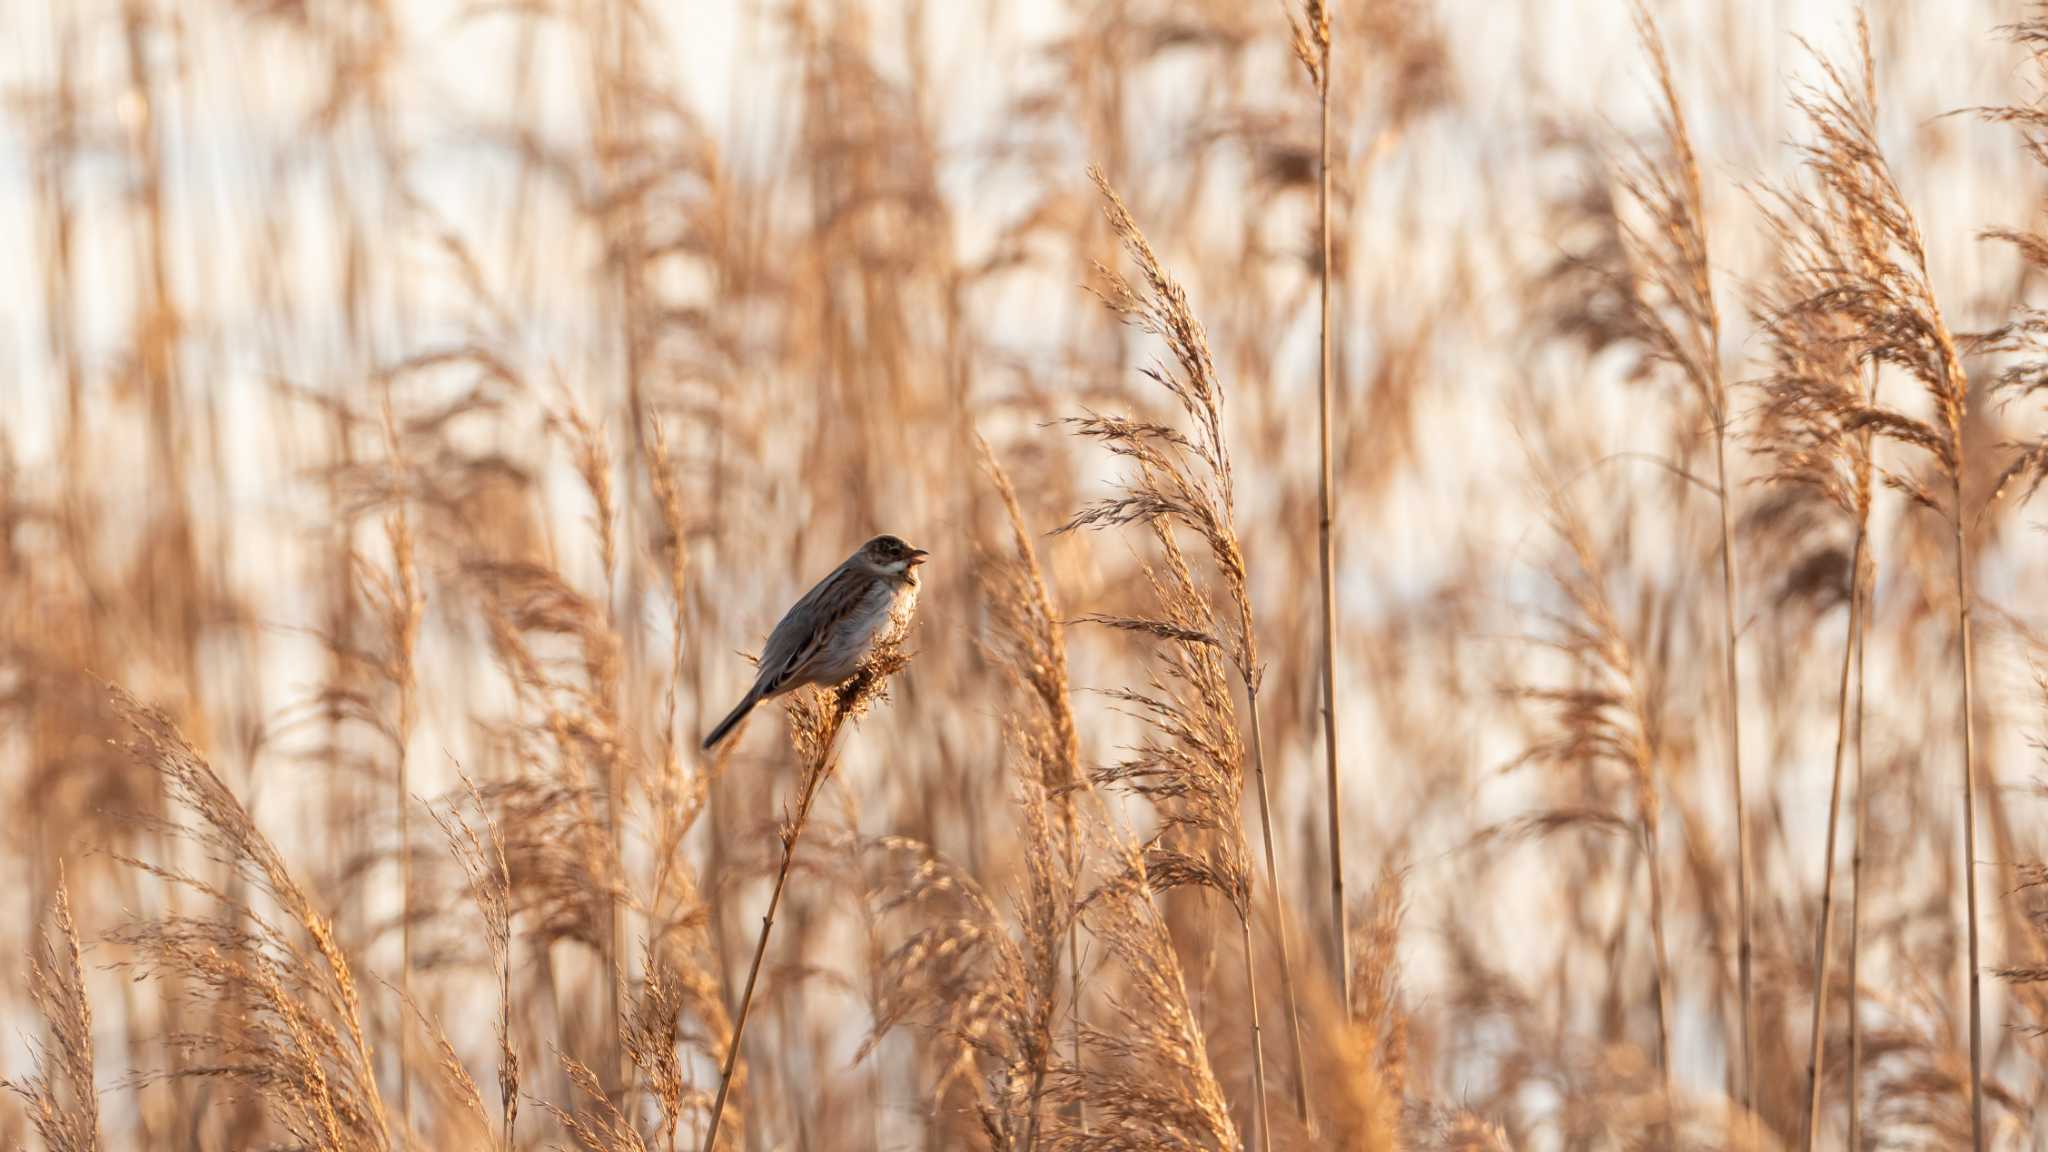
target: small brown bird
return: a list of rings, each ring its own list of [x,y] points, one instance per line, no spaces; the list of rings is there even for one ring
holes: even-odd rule
[[[706,737],[702,747],[710,750],[728,735],[756,704],[806,685],[835,686],[851,677],[880,641],[900,641],[908,631],[919,591],[918,569],[930,555],[893,535],[876,535],[797,601],[774,628],[762,653],[755,682],[735,708]]]

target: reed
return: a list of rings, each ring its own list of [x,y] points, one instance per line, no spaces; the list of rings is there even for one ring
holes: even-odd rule
[[[1333,525],[1334,483],[1331,426],[1332,408],[1330,298],[1332,244],[1330,237],[1330,121],[1331,13],[1322,0],[1305,0],[1298,20],[1290,14],[1295,54],[1308,73],[1318,97],[1317,217],[1319,322],[1318,421],[1319,438],[1318,527],[1318,570],[1321,612],[1321,704],[1325,764],[1330,886],[1330,961],[1342,1004],[1350,1013],[1350,932],[1344,886],[1342,819],[1337,723],[1336,680],[1337,624]]]
[[[2040,699],[1972,661],[2035,648],[2048,327],[2038,309],[2048,246],[2026,196],[2048,151],[2042,20],[1997,29],[1993,0],[1901,0],[1830,62],[1779,31],[1682,5],[1490,4],[1477,32],[1444,0],[1198,4],[887,0],[704,7],[668,0],[412,5],[369,0],[13,0],[0,26],[0,393],[0,875],[0,1011],[26,1034],[0,1054],[0,1148],[402,1150],[1146,1152],[1643,1147],[1995,1148],[2048,1108],[2038,791],[2009,785]],[[819,693],[793,702],[794,740],[694,746],[786,580],[882,531],[931,547],[912,675],[866,674],[886,709]],[[1586,60],[1618,44],[1643,66],[1639,93]]]
[[[794,813],[786,813],[777,834],[781,855],[747,975],[733,1019],[731,1034],[719,1073],[719,1086],[711,1106],[701,1147],[706,1152],[716,1149],[723,1114],[733,1085],[762,964],[789,876],[797,845],[809,822],[815,800],[837,766],[836,745],[841,730],[848,721],[856,721],[885,696],[888,679],[909,664],[909,656],[896,647],[878,647],[855,676],[831,691],[805,689],[794,695],[788,706],[791,745],[798,761],[800,774]]]

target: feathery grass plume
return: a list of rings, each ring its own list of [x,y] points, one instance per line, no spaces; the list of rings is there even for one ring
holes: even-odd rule
[[[1969,383],[1958,348],[1934,293],[1922,234],[1878,144],[1869,75],[1873,67],[1866,28],[1862,38],[1863,83],[1853,84],[1832,61],[1818,60],[1824,79],[1795,98],[1816,138],[1800,148],[1809,173],[1818,180],[1841,219],[1837,231],[1854,259],[1825,271],[1816,291],[1816,306],[1844,318],[1853,326],[1855,355],[1862,361],[1894,367],[1920,386],[1935,409],[1932,423],[1872,398],[1848,416],[1847,426],[1931,455],[1948,484],[1947,502],[1910,475],[1879,468],[1884,480],[1915,503],[1945,517],[1952,529],[1956,626],[1960,656],[1958,681],[1963,817],[1962,856],[1966,914],[1971,1143],[1980,1152],[1984,1149],[1982,1039],[1977,884],[1973,711],[1975,704],[1969,552],[1970,515],[1963,502],[1965,455],[1963,428]]]
[[[1719,517],[1721,672],[1727,783],[1735,827],[1737,1036],[1730,1039],[1730,1057],[1744,1110],[1753,1114],[1755,1102],[1754,924],[1751,909],[1752,865],[1746,792],[1742,779],[1741,703],[1737,619],[1740,614],[1734,522],[1727,450],[1733,411],[1720,360],[1721,318],[1713,287],[1701,171],[1663,40],[1645,5],[1636,0],[1632,16],[1656,84],[1658,143],[1627,145],[1620,158],[1602,158],[1603,148],[1578,134],[1563,135],[1568,152],[1602,161],[1588,166],[1600,172],[1562,205],[1561,217],[1577,231],[1590,233],[1590,241],[1546,270],[1542,282],[1555,331],[1595,353],[1621,348],[1631,355],[1631,380],[1652,379],[1661,368],[1671,370],[1711,427],[1716,471],[1712,479],[1698,479],[1678,461],[1649,457],[1680,480],[1695,483],[1713,496]],[[1674,427],[1679,455],[1690,454],[1697,434],[1689,414]]]
[[[696,896],[693,879],[679,882],[692,890],[680,906],[668,902],[655,920],[658,929],[643,940],[641,977],[631,996],[622,1032],[626,1056],[652,1095],[661,1114],[660,1136],[662,1152],[674,1152],[683,1122],[701,1124],[711,1105],[710,1097],[692,1084],[686,1062],[699,1058],[715,1062],[731,1040],[732,1028],[709,957],[708,912]],[[734,1148],[739,1145],[730,1132],[719,1148]],[[736,1087],[744,1089],[744,1070],[738,1074]]]
[[[1092,939],[1105,949],[1105,967],[1122,975],[1118,992],[1105,998],[1105,1024],[1085,1027],[1086,1048],[1094,1057],[1086,1068],[1062,1065],[1053,1072],[1057,1098],[1086,1104],[1087,1127],[1061,1116],[1048,1117],[1048,1152],[1152,1152],[1166,1148],[1227,1152],[1242,1147],[1223,1090],[1214,1075],[1204,1035],[1191,1007],[1181,964],[1152,894],[1178,881],[1149,874],[1159,851],[1125,841],[1105,819],[1098,826],[1108,831],[1100,848],[1089,856],[1106,864],[1106,875],[1081,900],[1081,915]]]
[[[2016,318],[1985,336],[1979,351],[2009,356],[1993,386],[2010,401],[2048,398],[2048,312],[2034,307],[2020,307]],[[2043,82],[2048,82],[2048,14],[2038,9],[2004,30],[2008,39],[2028,52],[2035,74],[2036,98],[2031,104],[2002,106],[1980,110],[1992,122],[2012,125],[2021,133],[2027,154],[2039,165],[2048,169],[2048,97],[2039,96]],[[2013,455],[2000,474],[1989,499],[1997,500],[2015,483],[2022,483],[2020,502],[2030,501],[2048,479],[2048,436],[2039,436],[2008,446]],[[2011,246],[2028,268],[2037,273],[2048,268],[2048,232],[1995,229],[1986,234]]]
[[[1501,1126],[1469,1111],[1425,1108],[1409,1121],[1405,1147],[1431,1152],[1512,1152],[1513,1147]]]
[[[221,1080],[250,1093],[278,1127],[300,1146],[330,1152],[390,1152],[392,1127],[376,1083],[374,1054],[364,1031],[357,980],[326,915],[316,907],[238,800],[166,716],[114,688],[114,707],[133,732],[129,751],[162,775],[167,791],[193,822],[167,825],[165,830],[232,874],[238,885],[261,896],[269,908],[245,905],[214,884],[175,866],[131,860],[133,866],[202,899],[223,914],[209,918],[173,914],[125,927],[115,938],[138,954],[130,966],[138,978],[179,980],[187,993],[235,1014],[237,1029],[218,1033],[185,1033],[169,1038],[187,1061],[168,1075],[190,1080]]]
[[[740,1053],[763,960],[800,837],[808,823],[816,797],[837,767],[836,741],[845,723],[858,720],[887,695],[888,680],[908,665],[911,658],[896,642],[878,644],[852,677],[831,690],[806,688],[791,694],[786,702],[791,744],[798,761],[800,775],[795,813],[786,811],[779,830],[780,862],[725,1051],[719,1088],[709,1111],[702,1152],[717,1149],[722,1117],[736,1080]]]
[[[540,1100],[541,1106],[582,1151],[589,1152],[651,1152],[633,1119],[625,1113],[606,1090],[598,1073],[572,1056],[558,1051],[556,1056],[572,1086],[587,1102],[580,1108]]]
[[[1016,696],[1027,702],[1021,714],[1013,712],[1008,736],[1024,770],[1022,805],[1030,831],[1044,832],[1041,807],[1050,798],[1057,808],[1064,872],[1040,878],[1040,860],[1031,861],[1032,896],[1051,895],[1060,887],[1069,905],[1074,901],[1083,865],[1076,811],[1077,794],[1093,783],[1081,768],[1078,729],[1072,712],[1064,625],[1056,611],[1012,482],[985,442],[976,437],[981,466],[1004,507],[1011,538],[1008,552],[990,552],[977,569],[997,627],[993,647]],[[1069,1015],[1071,1019],[1071,1064],[1079,1070],[1084,1021],[1079,923],[1071,908],[1061,914],[1034,899],[1027,922],[1041,928],[1058,919],[1066,922]],[[1049,1030],[1054,996],[1047,994],[1042,1005]],[[1033,1123],[1035,1129],[1038,1088],[1033,1087]],[[1040,1082],[1051,1057],[1035,1071]],[[1086,1129],[1085,1104],[1076,1121]],[[1034,851],[1050,851],[1049,843]]]
[[[31,958],[28,985],[30,998],[46,1024],[47,1041],[37,1048],[34,1073],[26,1080],[0,1080],[0,1087],[20,1097],[29,1112],[29,1120],[49,1152],[100,1152],[99,1102],[95,1081],[91,1007],[85,993],[81,951],[68,888],[60,872],[53,908],[54,933]]]
[[[1773,541],[1768,549],[1789,575],[1777,601],[1782,605],[1810,600],[1823,612],[1846,599],[1847,617],[1838,679],[1835,739],[1811,986],[1813,1000],[1807,1060],[1808,1087],[1803,1146],[1811,1150],[1818,1138],[1823,1081],[1838,830],[1846,753],[1853,737],[1860,748],[1860,709],[1851,721],[1851,676],[1866,624],[1869,521],[1873,494],[1871,432],[1855,427],[1857,415],[1871,404],[1874,378],[1859,360],[1854,320],[1833,309],[1827,285],[1835,270],[1855,266],[1855,237],[1869,228],[1854,206],[1816,202],[1795,188],[1778,191],[1764,202],[1765,218],[1779,245],[1780,275],[1759,294],[1756,318],[1771,348],[1771,368],[1760,384],[1763,400],[1753,438],[1780,493],[1751,514]],[[1852,976],[1847,1016],[1854,1022],[1859,1013]],[[1865,103],[1875,107],[1875,86],[1866,70]],[[1851,537],[1846,563],[1838,540],[1845,527]]]
[[[1311,1067],[1315,1070],[1320,1146],[1375,1152],[1389,1152],[1410,1145],[1402,1137],[1402,1112],[1406,1078],[1407,1022],[1400,1000],[1401,968],[1397,944],[1406,905],[1403,872],[1385,868],[1370,894],[1370,916],[1354,939],[1348,986],[1354,999],[1337,1025],[1316,1031]]]
[[[1015,794],[1026,846],[1020,895],[1008,915],[965,870],[934,856],[928,846],[900,838],[885,839],[870,850],[906,864],[904,877],[885,887],[882,914],[905,920],[908,932],[882,961],[884,995],[864,1055],[887,1030],[915,1020],[942,1045],[932,1099],[943,1100],[948,1086],[969,1079],[981,1133],[990,1149],[1036,1150],[1052,1125],[1043,1112],[1046,1096],[1083,1076],[1077,886],[1080,882],[1083,799],[1092,799],[1091,781],[1080,771],[1078,737],[1069,699],[1064,627],[1054,609],[1013,486],[985,443],[978,443],[981,466],[1005,508],[1011,547],[982,549],[977,569],[995,627],[986,647],[1006,677],[1018,706],[1005,715],[1005,742],[1018,769]],[[1060,1064],[1056,1033],[1064,944],[1074,1031],[1069,1058]],[[1086,1097],[1067,1094],[1075,1112],[1061,1130],[1087,1132]],[[1104,817],[1090,806],[1086,818],[1099,823]]]
[[[1563,830],[1627,828],[1643,862],[1647,876],[1658,1044],[1656,1064],[1664,1100],[1666,1136],[1673,1122],[1671,1075],[1671,995],[1664,892],[1660,865],[1663,804],[1659,774],[1660,729],[1655,689],[1638,670],[1635,644],[1609,596],[1605,566],[1587,528],[1566,494],[1545,475],[1539,478],[1549,493],[1549,519],[1565,550],[1548,573],[1570,610],[1548,614],[1552,632],[1538,642],[1562,657],[1569,674],[1555,685],[1527,684],[1511,687],[1508,694],[1537,710],[1543,721],[1532,742],[1510,766],[1534,765],[1573,775],[1590,774],[1625,787],[1633,811],[1631,817],[1600,807],[1548,813],[1526,831],[1542,836]]]
[[[618,668],[618,642],[599,608],[570,586],[554,569],[537,563],[471,557],[462,565],[461,580],[480,610],[494,654],[508,679],[517,705],[514,721],[501,736],[520,772],[481,789],[495,810],[510,865],[515,913],[529,917],[539,944],[573,938],[609,960],[613,903],[624,895],[621,871],[605,809],[603,784],[592,781],[593,768],[609,777],[612,762],[628,755],[612,704]]]
[[[1329,956],[1340,1000],[1347,1014],[1351,1011],[1350,976],[1350,939],[1344,881],[1336,697],[1337,616],[1334,571],[1334,471],[1331,431],[1332,393],[1332,345],[1330,328],[1331,246],[1330,175],[1331,135],[1330,110],[1331,13],[1323,0],[1303,0],[1300,17],[1289,9],[1294,51],[1317,91],[1319,108],[1318,191],[1319,372],[1318,379],[1319,445],[1318,526],[1318,562],[1322,632],[1321,671],[1331,905]]]
[[[1058,847],[1060,823],[1044,787],[1026,771],[1017,788],[1023,831],[1035,848],[1024,854],[1024,876],[1010,913],[962,868],[933,854],[927,844],[896,838],[884,839],[867,849],[888,863],[901,862],[900,875],[885,877],[879,890],[881,917],[904,924],[901,940],[881,959],[881,1003],[861,1057],[868,1058],[886,1031],[913,1023],[937,1045],[930,1099],[944,1102],[956,1084],[969,1093],[985,1148],[1026,1152],[1040,1147],[1049,1075],[1058,1063],[1056,1015],[1060,1002],[1062,945],[1077,902]]]
[[[731,1044],[733,1025],[722,996],[709,928],[711,913],[685,851],[685,841],[708,803],[709,775],[705,772],[682,773],[672,723],[664,742],[663,768],[650,779],[654,818],[655,873],[644,909],[648,931],[642,942],[641,976],[630,997],[622,1026],[625,1057],[649,1087],[662,1114],[663,1149],[673,1150],[682,1121],[701,1123],[712,1101],[689,1083],[686,1052],[714,1064]],[[745,1087],[744,1069],[736,1074],[736,1089]],[[737,1146],[736,1138],[719,1146]]]
[[[732,1039],[732,1023],[722,996],[710,928],[711,913],[684,845],[708,805],[710,787],[722,758],[686,773],[675,736],[677,703],[683,677],[684,608],[687,588],[686,525],[668,437],[660,420],[649,417],[646,439],[648,483],[666,536],[667,578],[672,602],[669,668],[664,692],[659,766],[645,781],[652,810],[654,874],[652,878],[639,986],[633,992],[623,1024],[625,1055],[650,1088],[661,1111],[663,1149],[673,1151],[684,1118],[696,1125],[710,1106],[710,1099],[691,1084],[682,1053],[692,1049],[715,1063]],[[735,1088],[744,1089],[743,1068]],[[724,1146],[738,1146],[730,1134]]]
[[[1370,893],[1370,916],[1350,958],[1351,986],[1356,1002],[1349,1008],[1353,1026],[1369,1040],[1376,1070],[1386,1093],[1398,1102],[1407,1091],[1408,1014],[1402,1003],[1402,966],[1399,954],[1399,940],[1408,908],[1406,869],[1385,865]]]
[[[600,619],[612,601],[617,580],[616,499],[612,483],[612,459],[603,429],[585,413],[565,383],[561,385],[564,412],[550,418],[568,441],[576,471],[593,504],[588,523],[599,544],[602,583],[594,607]],[[601,722],[607,737],[598,739],[595,758],[603,770],[604,816],[611,860],[624,860],[624,793],[629,778],[620,722],[620,635],[611,629],[610,657],[591,678],[589,695],[590,715]],[[617,1031],[626,1016],[624,979],[627,929],[622,884],[609,895],[604,953],[608,996],[611,1057],[607,1071],[621,1084],[626,1074],[624,1044]]]
[[[1666,363],[1677,371],[1712,424],[1716,471],[1713,489],[1719,515],[1721,584],[1722,664],[1728,785],[1736,831],[1740,1099],[1746,1112],[1754,1109],[1756,1059],[1751,898],[1751,855],[1742,764],[1737,619],[1740,613],[1727,447],[1732,411],[1720,361],[1721,319],[1712,284],[1702,177],[1663,40],[1645,4],[1636,0],[1633,11],[1639,39],[1652,64],[1658,91],[1661,156],[1638,147],[1616,175],[1632,211],[1642,219],[1621,218],[1622,245],[1631,274],[1626,298],[1633,336],[1654,363]]]
[[[1242,794],[1245,748],[1237,733],[1236,708],[1222,676],[1226,659],[1244,690],[1249,721],[1249,757],[1255,783],[1294,1067],[1295,1102],[1299,1119],[1308,1122],[1305,1065],[1264,763],[1259,692],[1262,674],[1244,557],[1235,529],[1232,467],[1223,428],[1221,388],[1204,332],[1178,282],[1168,273],[1118,195],[1099,170],[1090,169],[1112,229],[1139,270],[1142,289],[1111,269],[1101,268],[1103,301],[1127,322],[1167,343],[1173,363],[1157,362],[1141,371],[1170,394],[1192,428],[1185,432],[1166,424],[1095,414],[1067,421],[1077,434],[1100,442],[1136,467],[1119,494],[1105,498],[1074,516],[1061,531],[1147,523],[1164,551],[1169,580],[1151,579],[1164,620],[1099,620],[1112,626],[1159,637],[1168,675],[1195,694],[1185,701],[1169,688],[1157,697],[1125,694],[1164,735],[1194,745],[1184,752],[1160,745],[1116,776],[1146,783],[1153,796],[1181,796],[1199,814],[1193,826],[1218,832],[1223,846],[1213,868],[1198,857],[1174,858],[1154,868],[1154,883],[1201,882],[1230,899],[1243,927],[1248,983],[1251,971],[1250,925],[1254,904],[1235,801]],[[1173,538],[1174,523],[1202,539],[1235,615],[1227,630],[1219,625]],[[1264,1117],[1265,1087],[1255,997],[1252,1005],[1254,1070],[1260,1116]],[[1201,794],[1182,794],[1166,780],[1193,768]],[[1262,1119],[1261,1141],[1271,1141]]]
[[[512,1037],[512,874],[501,829],[481,791],[467,773],[458,770],[464,792],[430,809],[464,875],[471,897],[483,921],[498,994],[494,1033],[498,1050],[497,1084],[499,1089],[502,1132],[501,1148],[514,1149],[520,1078],[519,1058]],[[482,836],[469,821],[462,805],[465,798],[483,826]]]
[[[1158,812],[1163,826],[1144,847],[1144,876],[1156,893],[1190,885],[1215,892],[1227,902],[1239,923],[1250,1037],[1255,1115],[1261,1148],[1271,1148],[1255,948],[1252,936],[1253,905],[1250,853],[1243,815],[1245,751],[1237,723],[1231,679],[1213,608],[1190,571],[1168,519],[1149,521],[1161,554],[1160,567],[1146,567],[1157,616],[1144,618],[1089,617],[1092,621],[1153,639],[1153,667],[1147,689],[1108,689],[1105,694],[1127,706],[1154,733],[1121,761],[1095,770],[1098,784],[1118,786],[1147,799]]]

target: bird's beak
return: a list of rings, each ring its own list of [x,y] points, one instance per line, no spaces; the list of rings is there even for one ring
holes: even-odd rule
[[[914,548],[910,554],[907,562],[910,567],[919,566],[926,562],[930,553],[922,548]]]

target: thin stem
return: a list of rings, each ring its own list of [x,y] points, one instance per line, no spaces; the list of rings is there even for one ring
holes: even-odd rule
[[[515,1150],[515,1130],[517,1109],[516,1096],[513,1092],[502,1090],[510,1081],[505,1069],[505,1065],[501,1064],[501,1113],[503,1136],[502,1145],[506,1152]],[[499,980],[499,1001],[500,1027],[509,1035],[511,1015],[511,990],[510,981],[512,958],[511,954],[512,940],[508,933],[506,940],[506,954],[500,963]],[[502,1061],[512,1052],[507,1042],[501,1054]]]
[[[1054,1038],[1052,1015],[1048,1007],[1042,1041],[1044,1045],[1043,1054],[1033,1057],[1032,1079],[1027,1106],[1027,1129],[1022,1147],[1025,1152],[1035,1152],[1039,1138],[1043,1089],[1056,1042]],[[1075,1019],[1072,1034],[1072,1062],[1077,1074],[1080,1068],[1079,957],[1076,925],[1070,920],[1067,937],[1071,1004]],[[1068,876],[1075,877],[1078,869],[1078,851],[1074,809],[1072,796],[1062,796],[1061,808]],[[1077,919],[1077,906],[1070,900],[1069,915]]]
[[[1319,184],[1320,318],[1319,429],[1320,433],[1319,556],[1323,634],[1322,707],[1326,765],[1329,865],[1331,889],[1331,959],[1335,983],[1348,1020],[1352,1010],[1350,990],[1348,908],[1345,898],[1335,690],[1337,637],[1334,579],[1333,482],[1330,307],[1331,267],[1330,206],[1330,110],[1329,87],[1331,43],[1327,36],[1322,39],[1319,76],[1320,134]]]
[[[1643,845],[1651,902],[1651,922],[1654,956],[1654,979],[1658,1035],[1658,1061],[1664,1106],[1664,1121],[1667,1138],[1672,1120],[1670,1014],[1669,967],[1665,928],[1664,903],[1659,861],[1659,820],[1653,807],[1646,807],[1643,816]]]
[[[731,1089],[762,964],[798,842],[807,824],[815,800],[835,766],[834,754],[838,736],[849,715],[858,715],[872,698],[877,684],[894,670],[887,660],[876,659],[840,686],[819,705],[825,710],[798,748],[805,763],[795,816],[786,818],[779,834],[782,856],[733,1025],[719,1085],[706,1128],[701,1152],[714,1152],[724,1109]]]
[[[1072,1014],[1071,1042],[1071,1063],[1076,1076],[1083,1073],[1082,1037],[1083,1023],[1080,950],[1078,937],[1079,919],[1080,855],[1073,797],[1069,795],[1064,798],[1070,898],[1068,941],[1068,963],[1070,983],[1070,1010]],[[1076,1123],[1083,1133],[1087,1132],[1088,1121],[1085,1101],[1077,1100],[1074,1107]]]
[[[1973,769],[1973,649],[1971,631],[1972,610],[1968,566],[1967,520],[1962,501],[1960,433],[1955,432],[1957,467],[1951,470],[1952,491],[1951,514],[1955,528],[1954,558],[1957,593],[1961,664],[1960,691],[1963,790],[1964,874],[1966,896],[1972,1145],[1974,1152],[1984,1152],[1983,1111],[1981,994],[1976,867],[1975,783]]]
[[[1838,696],[1838,727],[1825,838],[1824,873],[1813,973],[1813,1002],[1808,1059],[1809,1093],[1804,1146],[1810,1152],[1814,1148],[1818,1130],[1825,1049],[1824,1037],[1833,900],[1836,874],[1835,861],[1845,749],[1850,735],[1850,678],[1861,622],[1861,570],[1865,540],[1860,525],[1852,552],[1852,575],[1848,625],[1840,668]]]
[[[1248,999],[1251,1043],[1254,1076],[1255,1118],[1260,1152],[1272,1152],[1271,1127],[1269,1113],[1255,959],[1250,927],[1251,910],[1248,904],[1238,911]]]
[[[1734,545],[1725,448],[1726,414],[1726,390],[1718,390],[1715,408],[1715,443],[1721,535],[1721,564],[1723,581],[1724,671],[1728,732],[1729,783],[1736,826],[1737,854],[1738,975],[1740,1008],[1742,1108],[1753,1124],[1755,1093],[1754,1076],[1755,1058],[1753,1000],[1753,947],[1750,891],[1751,863],[1741,764],[1740,707],[1736,621],[1737,613]]]
[[[1850,929],[1848,966],[1849,1054],[1848,1121],[1847,1152],[1857,1152],[1860,1148],[1861,1069],[1863,1037],[1860,1020],[1859,991],[1859,964],[1864,862],[1868,827],[1868,791],[1865,767],[1864,726],[1867,685],[1865,667],[1869,610],[1868,596],[1874,588],[1865,591],[1864,611],[1852,637],[1856,653],[1856,696],[1854,730],[1857,763],[1855,837],[1852,853]],[[1864,576],[1859,568],[1854,577],[1861,585]]]
[[[770,902],[763,916],[761,928],[736,1016],[726,1056],[721,1068],[720,1086],[714,1100],[702,1146],[703,1152],[713,1152],[737,1063],[759,974],[790,868],[796,836],[784,838],[784,848]],[[800,834],[803,823],[807,820],[812,791],[805,790],[794,831]]]
[[[1294,1096],[1298,1119],[1305,1125],[1309,1123],[1306,1072],[1291,961],[1284,904],[1277,881],[1276,851],[1274,846],[1268,789],[1264,765],[1261,716],[1254,674],[1247,668],[1245,677],[1251,730],[1252,750],[1268,886],[1274,910],[1274,927],[1280,962],[1283,992],[1286,1002],[1290,1040],[1294,1061]],[[1249,607],[1244,608],[1246,635],[1250,634]],[[1263,1058],[1259,1062],[1261,1077],[1261,1098],[1263,1102]]]
[[[400,938],[401,954],[399,996],[402,1010],[398,1018],[400,1067],[399,1072],[400,1118],[401,1141],[409,1147],[412,1117],[411,1102],[410,1031],[406,1026],[406,1014],[412,1007],[411,979],[412,973],[411,863],[410,815],[408,802],[409,774],[406,752],[401,746],[398,756],[395,799],[398,810],[398,841],[401,904],[400,911]]]
[[[392,672],[398,695],[395,784],[400,882],[400,998],[402,1010],[398,1018],[400,1066],[399,1072],[401,1141],[410,1146],[412,1117],[410,1030],[406,1026],[406,1014],[413,1009],[412,855],[409,746],[418,718],[415,656],[423,608],[412,535],[401,489],[393,488],[398,503],[385,525],[396,571],[390,591],[391,639],[395,649]],[[383,404],[389,453],[398,467],[404,466],[388,391]]]

